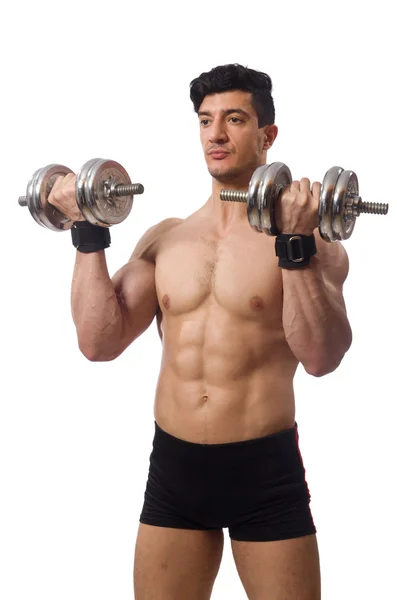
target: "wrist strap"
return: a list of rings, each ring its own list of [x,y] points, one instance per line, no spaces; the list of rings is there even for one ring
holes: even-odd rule
[[[317,251],[314,234],[310,235],[310,236],[290,234],[280,234],[276,237],[275,246],[276,254],[279,258],[278,266],[282,268],[291,269],[300,269],[309,265],[311,256],[317,253]]]
[[[71,230],[72,240],[73,245],[77,248],[78,251],[85,253],[95,252],[109,247],[111,241],[109,228],[93,225],[87,221],[78,221],[73,223]]]

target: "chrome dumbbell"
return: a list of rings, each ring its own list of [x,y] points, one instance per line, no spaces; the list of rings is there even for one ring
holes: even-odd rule
[[[333,167],[327,171],[322,183],[319,206],[319,232],[324,240],[330,242],[348,239],[353,231],[356,219],[361,213],[384,215],[388,213],[389,204],[379,204],[363,202],[359,194],[358,181],[356,174],[352,171],[345,170],[340,167]],[[248,191],[221,190],[220,197],[223,201],[247,202],[247,212],[250,225],[255,229],[273,236],[278,234],[275,217],[275,206],[284,188],[293,182],[290,170],[284,163],[276,162],[271,164],[262,165],[257,168],[251,178]]]
[[[132,184],[127,172],[121,165],[114,161],[96,158],[85,163],[76,176],[76,199],[78,207],[85,219],[93,224],[106,227],[123,222],[131,211],[135,194],[142,194],[144,190],[143,184]],[[73,172],[69,168],[62,165],[52,164],[38,170],[33,174],[27,186],[26,195],[18,199],[20,206],[27,206],[34,220],[43,227],[56,231],[62,231],[69,230],[72,226],[72,220],[47,201],[57,177],[66,175]]]

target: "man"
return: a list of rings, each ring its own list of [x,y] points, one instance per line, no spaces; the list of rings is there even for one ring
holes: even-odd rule
[[[212,181],[212,194],[205,204],[186,219],[169,218],[151,227],[138,242],[129,262],[110,279],[103,250],[109,245],[103,229],[86,224],[76,205],[73,174],[57,180],[49,200],[76,222],[74,228],[80,232],[72,290],[72,310],[81,352],[92,361],[114,360],[149,327],[156,315],[163,353],[155,401],[155,433],[145,498],[136,543],[134,582],[136,600],[205,600],[210,598],[223,553],[223,528],[229,528],[234,559],[249,600],[318,600],[320,596],[320,569],[315,527],[309,507],[310,497],[299,447],[294,400],[293,380],[299,361],[310,375],[319,377],[336,369],[353,340],[341,289],[348,273],[348,258],[341,243],[324,243],[317,230],[320,182],[296,181],[283,192],[275,214],[281,246],[293,234],[302,236],[305,258],[300,264],[275,255],[275,239],[254,231],[248,223],[245,204],[220,201],[220,189],[246,190],[255,168],[267,162],[267,152],[277,138],[271,80],[267,75],[238,65],[225,65],[202,74],[191,83],[191,98],[199,118],[201,144]]]

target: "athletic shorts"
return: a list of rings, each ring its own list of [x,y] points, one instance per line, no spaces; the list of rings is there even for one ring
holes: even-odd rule
[[[143,507],[139,522],[153,526],[197,530],[216,530],[228,528],[230,539],[238,541],[272,541],[299,537],[317,533],[310,510],[310,494],[305,477],[305,470],[299,448],[297,423],[290,429],[271,435],[239,442],[216,444],[201,444],[189,442],[173,436],[161,429],[155,420],[155,431]]]

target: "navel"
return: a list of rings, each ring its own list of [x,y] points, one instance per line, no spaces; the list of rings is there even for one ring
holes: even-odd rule
[[[162,299],[163,306],[168,310],[170,307],[170,299],[168,295],[164,295]]]
[[[264,308],[264,303],[260,296],[253,296],[250,301],[250,305],[251,309],[255,312],[259,312],[263,310]]]

